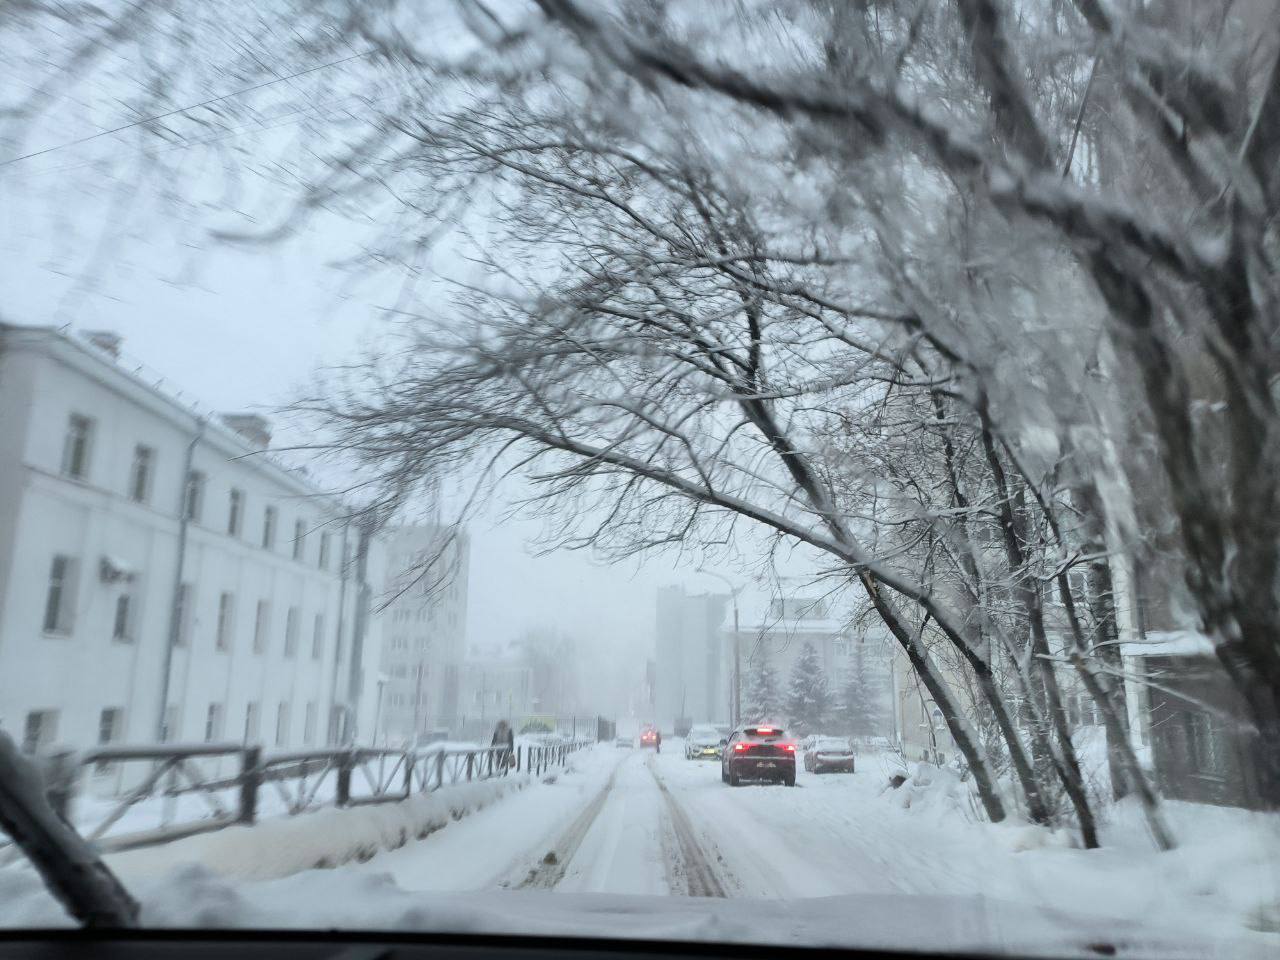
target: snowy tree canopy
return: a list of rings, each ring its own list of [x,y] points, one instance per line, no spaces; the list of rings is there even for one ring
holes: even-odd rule
[[[328,448],[347,456],[374,508],[394,509],[443,472],[476,476],[479,497],[507,470],[533,478],[536,504],[556,518],[554,542],[622,557],[649,550],[721,546],[745,522],[839,570],[890,634],[944,720],[992,820],[1008,815],[994,770],[1009,770],[1018,807],[1038,823],[1074,819],[1086,847],[1098,845],[1096,819],[1063,696],[1064,672],[1080,682],[1105,719],[1114,785],[1141,800],[1158,843],[1169,846],[1152,786],[1129,741],[1115,596],[1165,564],[1185,583],[1186,605],[1239,695],[1253,732],[1244,739],[1260,804],[1280,808],[1280,419],[1277,415],[1280,192],[1280,79],[1275,42],[1256,43],[1257,25],[1209,5],[1066,3],[696,3],[591,5],[544,0],[500,12],[453,4],[454,45],[407,4],[346,5],[343,24],[304,17],[289,25],[286,61],[227,43],[246,87],[263,79],[259,61],[290,69],[339,69],[358,108],[320,114],[296,154],[242,165],[293,187],[292,203],[218,225],[222,235],[282,236],[321,210],[377,223],[356,256],[367,268],[423,275],[425,253],[449,231],[470,246],[485,282],[458,287],[452,302],[410,303],[403,342],[303,399]],[[100,21],[53,61],[77,78],[116,34],[142,35],[184,79],[135,98],[135,116],[161,117],[195,78],[226,66],[196,55],[171,10],[130,6],[130,29]],[[202,123],[252,117],[254,96],[198,113]],[[195,119],[181,113],[136,131],[195,138]],[[15,116],[29,120],[58,98],[55,83],[40,84]],[[297,107],[316,107],[319,81],[308,73]],[[484,211],[484,230],[467,230],[463,210]]]
[[[832,715],[833,702],[824,666],[812,642],[805,641],[794,663],[788,687],[787,706],[790,722],[795,731],[803,735],[822,732]]]
[[[743,720],[751,723],[781,720],[782,699],[773,663],[766,650],[760,648],[747,660],[742,701]]]

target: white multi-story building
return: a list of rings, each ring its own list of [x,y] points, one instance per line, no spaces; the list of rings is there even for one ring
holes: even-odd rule
[[[386,546],[388,585],[379,613],[382,629],[379,706],[377,726],[379,742],[405,743],[456,731],[460,717],[460,678],[464,658],[469,554],[469,539],[462,529],[434,524],[385,528],[382,533]]]
[[[472,648],[464,664],[460,706],[467,727],[481,733],[490,728],[501,718],[518,726],[521,719],[535,712],[532,668],[514,644]]]
[[[280,748],[318,745],[372,733],[378,622],[364,609],[380,571],[368,537],[299,473],[286,469],[263,451],[269,440],[266,421],[253,415],[199,416],[117,362],[118,339],[102,333],[85,343],[52,329],[0,324],[0,724],[29,750],[110,742],[247,741]]]

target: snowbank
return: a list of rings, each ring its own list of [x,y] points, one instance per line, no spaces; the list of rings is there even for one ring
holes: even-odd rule
[[[1187,930],[1232,942],[1245,930],[1267,934],[1276,956],[1280,956],[1280,815],[1170,800],[1163,801],[1163,810],[1178,847],[1160,853],[1153,844],[1137,800],[1097,804],[1102,849],[1083,851],[1073,828],[1044,828],[1012,819],[998,825],[983,821],[972,802],[972,784],[960,781],[954,772],[919,764],[900,788],[883,790],[881,796],[897,815],[909,818],[921,844],[928,846],[947,867],[932,878],[931,887],[944,890],[977,889],[991,896],[1029,904],[1056,903],[1087,915],[1141,917],[1154,926]]]
[[[291,817],[264,820],[252,826],[234,827],[157,846],[108,855],[105,859],[127,885],[171,870],[179,864],[198,862],[217,875],[243,879],[269,879],[283,877],[308,869],[331,867],[354,860],[367,860],[380,851],[393,849],[425,836],[529,783],[527,775],[511,776],[457,784],[394,803],[323,809]]]

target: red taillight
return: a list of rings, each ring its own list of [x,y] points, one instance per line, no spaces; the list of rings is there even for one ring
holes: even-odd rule
[[[744,751],[748,749],[748,744],[743,742],[739,742],[734,745],[735,751]]]
[[[783,747],[786,751],[794,753],[797,749],[796,744],[792,743],[783,744]]]

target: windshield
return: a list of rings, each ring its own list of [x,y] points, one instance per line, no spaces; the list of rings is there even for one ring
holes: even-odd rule
[[[848,752],[851,748],[849,742],[844,740],[832,738],[820,738],[814,742],[814,749],[820,751]]]
[[[78,923],[550,935],[1046,956],[1280,956],[1280,7],[1277,0],[857,0],[271,0],[23,0],[0,13],[0,927]]]

